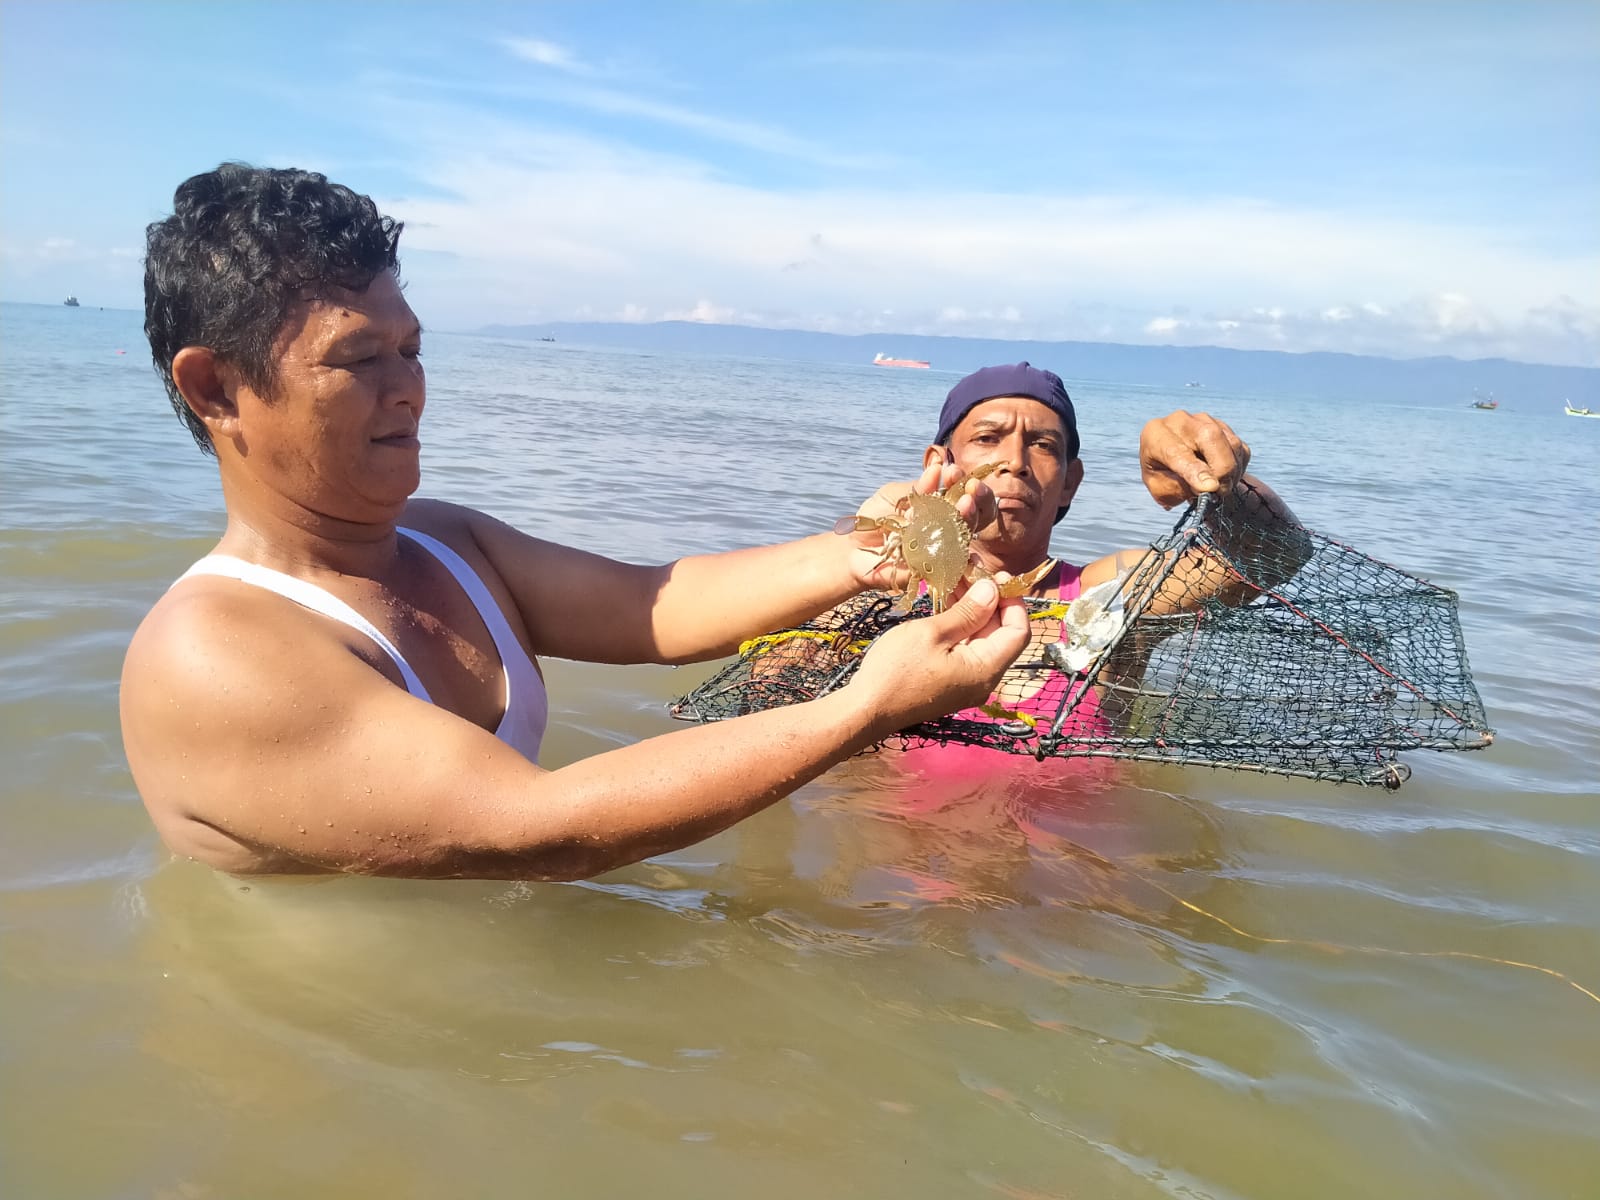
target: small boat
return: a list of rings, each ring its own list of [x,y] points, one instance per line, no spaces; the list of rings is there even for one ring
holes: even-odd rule
[[[1203,384],[1197,381],[1190,381],[1185,384],[1185,388],[1199,388],[1203,386]]]
[[[63,302],[64,306],[73,307],[80,307],[78,299],[72,295],[67,296]]]
[[[1600,418],[1600,411],[1593,411],[1586,407],[1581,407],[1575,408],[1568,401],[1564,401],[1564,408],[1566,415],[1583,417]]]
[[[885,355],[880,352],[874,358],[873,365],[887,367],[914,368],[926,369],[930,367],[929,361],[893,358]]]
[[[1471,407],[1481,410],[1493,410],[1498,408],[1498,400],[1494,397],[1492,392],[1487,398],[1480,396],[1475,392],[1474,394],[1477,398],[1473,401]]]

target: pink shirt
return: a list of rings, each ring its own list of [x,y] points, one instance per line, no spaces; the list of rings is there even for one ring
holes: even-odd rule
[[[1058,783],[1069,778],[1082,784],[1103,773],[1106,760],[1090,758],[1050,758],[1041,762],[1031,757],[962,743],[921,746],[903,751],[896,758],[900,771],[933,783],[949,783],[959,792],[970,792],[985,782],[1001,778],[1021,785]],[[1005,707],[1049,723],[1061,709],[1062,699],[1087,686],[1081,677],[1070,678],[1051,671],[1037,692]],[[1113,731],[1092,689],[1078,701],[1061,732],[1066,736],[1085,737],[1107,736]],[[1080,594],[1081,567],[1061,563],[1058,599],[1069,602]],[[907,798],[915,806],[944,803],[953,798],[943,786],[929,789],[908,788]],[[1004,719],[987,715],[979,708],[968,708],[954,715],[964,720],[998,723]]]

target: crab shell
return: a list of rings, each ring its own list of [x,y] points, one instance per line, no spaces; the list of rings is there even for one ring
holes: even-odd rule
[[[903,603],[908,607],[915,600],[918,581],[926,584],[935,613],[943,610],[951,593],[964,580],[972,577],[971,530],[954,505],[970,480],[983,478],[998,468],[998,463],[987,463],[977,467],[938,494],[911,493],[901,498],[895,506],[900,519],[894,523],[892,541],[885,545],[889,553],[899,552],[911,574]]]
[[[926,583],[935,612],[942,611],[948,597],[966,576],[971,562],[971,531],[952,503],[941,495],[912,494],[901,499],[897,504],[903,526],[898,532],[898,548],[911,574],[907,587],[907,598],[915,598],[918,581]]]

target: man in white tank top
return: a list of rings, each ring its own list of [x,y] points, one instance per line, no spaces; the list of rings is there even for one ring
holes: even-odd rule
[[[175,410],[218,465],[229,521],[217,548],[161,598],[136,632],[123,668],[121,706],[125,747],[138,789],[162,836],[174,850],[236,873],[350,872],[421,877],[580,878],[707,838],[899,728],[983,700],[1028,637],[1023,610],[983,581],[943,615],[894,630],[875,647],[850,685],[824,699],[654,738],[548,772],[535,763],[546,707],[537,658],[676,664],[722,656],[748,637],[804,620],[867,588],[892,584],[874,549],[878,534],[823,534],[786,544],[643,568],[542,541],[462,506],[415,500],[425,395],[420,328],[396,281],[399,228],[362,197],[315,174],[224,165],[179,187],[172,216],[149,227],[145,327]],[[969,521],[994,500],[981,486],[961,504]],[[933,465],[916,485],[930,492],[956,475]]]

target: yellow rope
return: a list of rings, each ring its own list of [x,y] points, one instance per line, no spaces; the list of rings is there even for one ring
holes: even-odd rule
[[[1589,999],[1600,1005],[1600,995],[1559,971],[1545,966],[1465,951],[1447,950],[1407,950],[1389,947],[1344,944],[1320,940],[1277,937],[1252,933],[1186,899],[1151,879],[1131,866],[1106,857],[1086,847],[1075,844],[1075,848],[1091,859],[1104,866],[1130,875],[1187,909],[1217,923],[1241,937],[1264,944],[1291,945],[1332,953],[1359,953],[1400,957],[1439,958],[1457,958],[1534,971],[1564,982]]]
[[[1450,958],[1481,962],[1537,972],[1565,983],[1592,1001],[1600,1005],[1600,995],[1560,971],[1540,965],[1471,952],[1450,950],[1406,950],[1389,947],[1344,944],[1319,940],[1278,937],[1253,933],[1173,892],[1134,868],[1079,845],[1075,848],[1104,867],[1130,875],[1187,909],[1220,925],[1240,937],[1263,944],[1290,945],[1332,953],[1359,953],[1399,957]],[[769,652],[778,645],[794,640],[803,640],[830,643],[836,650],[848,635],[843,631],[791,629],[750,639],[739,645],[739,656]],[[996,702],[982,706],[982,711],[996,718],[1020,721],[1035,729],[1037,720],[1027,714],[1008,710]],[[1068,604],[1057,603],[1030,614],[1030,620],[1053,619],[1064,616]],[[870,645],[870,639],[856,639],[843,647],[846,653],[861,653]]]
[[[761,635],[742,642],[738,648],[738,653],[741,657],[756,653],[766,653],[779,645],[792,640],[807,640],[831,643],[837,648],[839,643],[848,636],[844,631],[828,631],[794,628],[766,635]],[[1057,619],[1064,617],[1069,606],[1066,602],[1057,602],[1030,613],[1030,621]],[[871,643],[871,639],[855,639],[842,647],[847,653],[862,653]]]
[[[830,643],[836,648],[848,635],[842,631],[822,631],[799,629],[790,629],[767,635],[762,635],[745,641],[739,646],[738,653],[741,657],[756,653],[766,653],[781,644],[795,639],[817,641]],[[848,652],[863,652],[870,644],[869,639],[857,639],[842,648]]]
[[[1033,729],[1037,728],[1038,722],[1036,718],[1028,714],[1007,709],[997,701],[992,701],[979,706],[980,711],[989,716],[1002,720],[1018,721]]]

